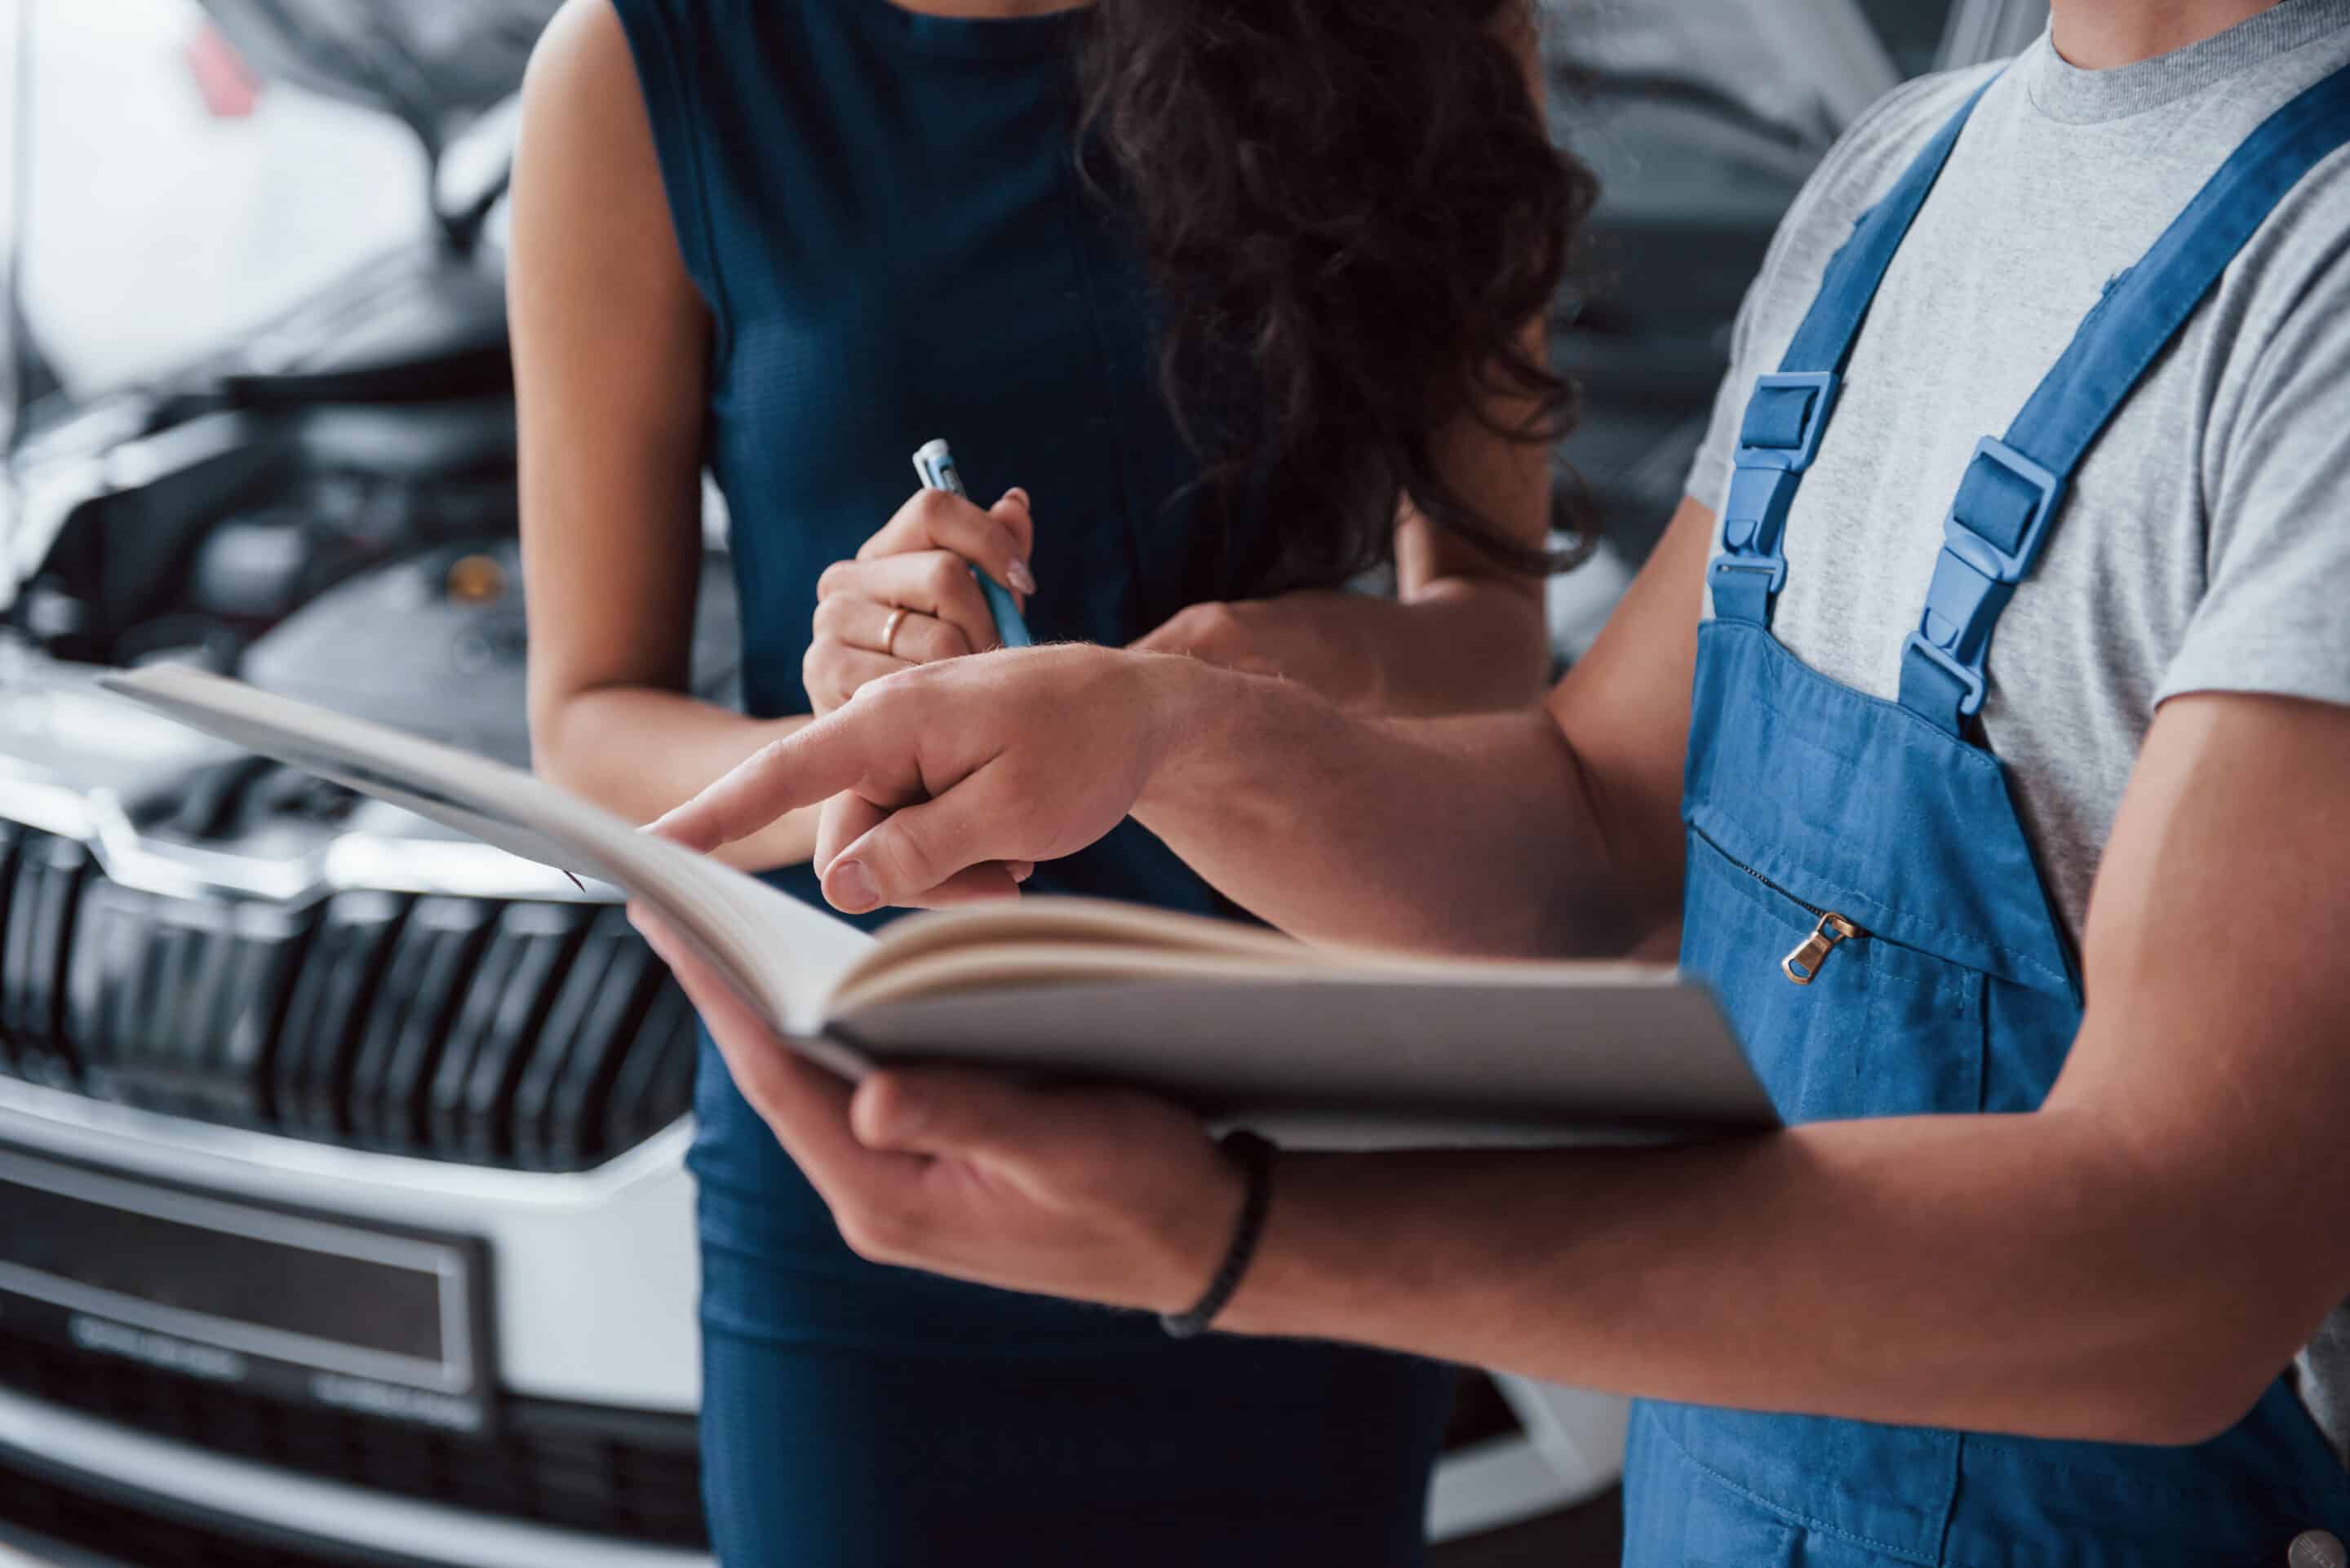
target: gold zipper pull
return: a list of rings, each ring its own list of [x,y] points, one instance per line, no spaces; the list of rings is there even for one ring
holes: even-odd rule
[[[1863,930],[1841,915],[1830,912],[1822,916],[1814,932],[1795,950],[1783,960],[1781,968],[1788,980],[1800,986],[1811,986],[1827,957],[1840,942],[1865,935]]]

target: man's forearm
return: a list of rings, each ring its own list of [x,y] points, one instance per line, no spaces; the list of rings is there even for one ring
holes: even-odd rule
[[[1409,600],[1332,591],[1302,592],[1271,601],[1263,609],[1289,622],[1296,656],[1282,660],[1283,673],[1317,690],[1351,711],[1396,716],[1430,716],[1516,710],[1536,700],[1547,688],[1552,675],[1548,633],[1540,597],[1498,579],[1452,578],[1429,585]]]
[[[1134,815],[1223,893],[1274,925],[1307,939],[1458,954],[1527,956],[1627,951],[1658,924],[1659,912],[1632,909],[1617,882],[1572,747],[1544,710],[1441,720],[1383,720],[1357,717],[1292,684],[1170,659],[1164,678],[1175,686],[1162,763],[1146,787]]]
[[[2335,705],[2208,693],[2168,703],[2148,740],[2109,842],[2082,950],[2087,1016],[2038,1113],[1821,1123],[1762,1138],[1681,1149],[1283,1162],[1264,1250],[1227,1320],[1236,1331],[1347,1337],[1642,1395],[1898,1423],[2156,1441],[2203,1437],[2242,1413],[2350,1289],[2341,1237],[2350,1205],[2350,1153],[2338,1135],[2350,1093],[2341,1028],[2350,992],[2339,937],[2350,919],[2350,715]],[[1866,1046],[1840,1068],[1867,1071]]]
[[[2311,1329],[2263,1286],[2257,1231],[2130,1155],[2083,1114],[1850,1122],[1690,1149],[1284,1159],[1264,1249],[1224,1323],[1234,1333],[1343,1338],[1624,1393],[1720,1406],[2046,1436],[2164,1442],[2197,1440],[2237,1417]]]

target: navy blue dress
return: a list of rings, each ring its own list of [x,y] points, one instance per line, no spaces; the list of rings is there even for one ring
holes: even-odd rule
[[[1016,483],[1033,493],[1037,520],[1032,626],[1040,639],[1124,644],[1191,603],[1241,596],[1274,543],[1262,526],[1212,527],[1191,487],[1198,472],[1155,388],[1152,298],[1122,214],[1087,191],[1074,169],[1076,16],[980,21],[918,16],[882,0],[615,0],[636,59],[684,257],[715,319],[708,457],[731,507],[753,712],[806,712],[800,674],[821,570],[853,553],[915,489],[910,453],[932,436],[951,440],[972,493],[986,502]],[[1362,1568],[1417,1563],[1426,1481],[1449,1402],[1448,1371],[1357,1349],[1230,1339],[1175,1344],[1149,1318],[972,1287],[865,1263],[845,1248],[826,1210],[705,1049],[698,1096],[707,1501],[721,1555],[730,1568],[1328,1564]],[[1040,870],[1035,891],[1092,893],[1211,913],[1218,900],[1155,840],[1131,826],[1086,854]],[[787,891],[820,903],[813,876],[801,867],[775,877]]]

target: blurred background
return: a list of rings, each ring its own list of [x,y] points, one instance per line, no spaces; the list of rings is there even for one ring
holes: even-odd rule
[[[706,1563],[696,1483],[692,1229],[683,1158],[692,1054],[690,1016],[612,905],[547,873],[117,707],[90,684],[105,668],[176,658],[515,761],[525,760],[511,387],[502,295],[503,204],[523,62],[556,0],[0,0],[0,1567],[390,1564],[397,1568],[692,1568]],[[1551,592],[1560,665],[1583,652],[1674,507],[1725,364],[1731,321],[1779,217],[1840,130],[1905,78],[2013,53],[2045,24],[2045,0],[1565,0],[1546,6],[1558,134],[1602,171],[1607,192],[1581,276],[1558,308],[1557,353],[1586,384],[1588,413],[1560,457],[1600,503],[1601,550]],[[1467,1372],[1430,1523],[1448,1568],[1612,1562],[1624,1412],[1612,1399]],[[714,495],[695,683],[722,701],[733,691],[736,615]]]

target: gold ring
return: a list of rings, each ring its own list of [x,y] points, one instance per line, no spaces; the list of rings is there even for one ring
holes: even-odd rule
[[[895,659],[894,641],[910,612],[908,608],[899,607],[893,610],[885,625],[884,637],[884,653],[888,656]]]

